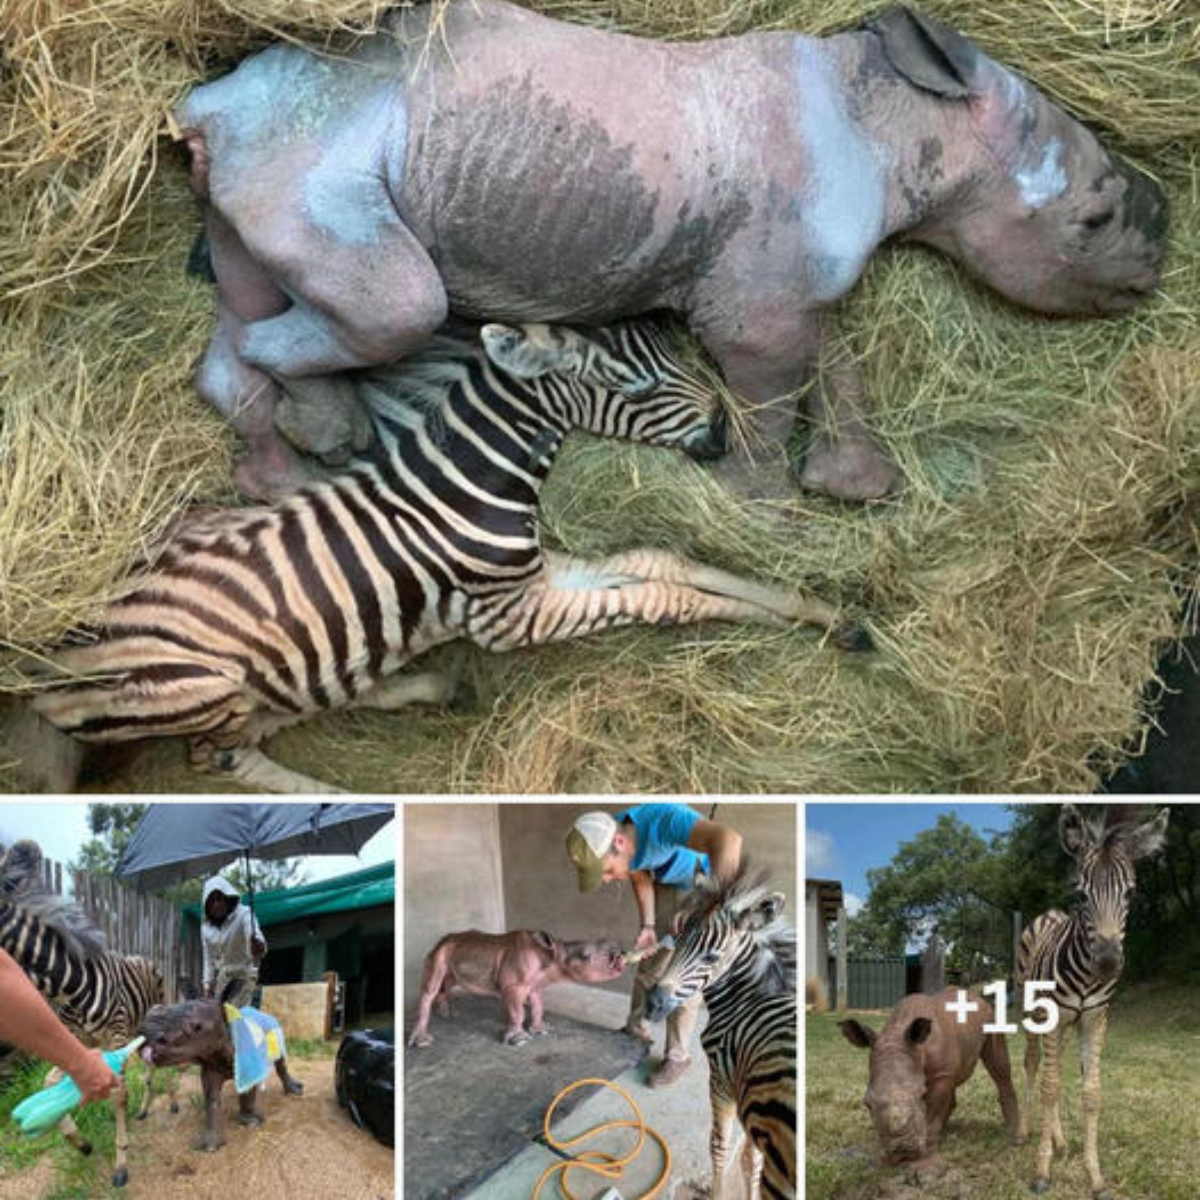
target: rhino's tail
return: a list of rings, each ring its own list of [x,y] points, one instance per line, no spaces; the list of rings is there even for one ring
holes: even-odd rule
[[[9,700],[7,713],[0,711],[0,766],[12,770],[19,790],[44,793],[61,793],[73,791],[77,785],[83,770],[86,747],[74,738],[58,729],[23,700]]]

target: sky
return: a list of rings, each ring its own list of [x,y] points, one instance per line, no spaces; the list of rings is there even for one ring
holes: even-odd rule
[[[847,911],[852,915],[868,897],[867,869],[888,865],[902,842],[909,841],[922,830],[931,828],[941,813],[953,813],[986,837],[989,832],[1006,829],[1012,824],[1012,815],[1002,803],[907,803],[890,801],[878,804],[808,804],[806,823],[806,877],[835,880],[842,882]]]
[[[66,864],[78,854],[80,846],[91,838],[87,823],[87,803],[64,803],[47,800],[33,803],[0,803],[0,844],[7,846],[25,837],[37,841],[45,857]],[[303,874],[301,882],[315,882],[395,859],[397,823],[393,820],[383,827],[362,849],[360,855],[308,856],[302,859]]]

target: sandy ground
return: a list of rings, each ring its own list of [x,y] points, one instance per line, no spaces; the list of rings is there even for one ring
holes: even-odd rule
[[[297,1060],[292,1070],[305,1086],[304,1097],[285,1097],[273,1076],[259,1102],[265,1125],[249,1129],[236,1124],[236,1096],[231,1084],[226,1084],[224,1099],[228,1143],[216,1153],[202,1153],[190,1147],[204,1120],[198,1071],[187,1071],[180,1082],[180,1113],[171,1114],[165,1097],[160,1096],[145,1123],[130,1119],[129,1184],[123,1191],[104,1193],[140,1200],[242,1200],[245,1196],[354,1200],[390,1200],[394,1195],[394,1152],[357,1127],[337,1104],[333,1084],[333,1059]],[[51,1191],[56,1175],[49,1155],[19,1176],[0,1180],[1,1200],[36,1200]]]

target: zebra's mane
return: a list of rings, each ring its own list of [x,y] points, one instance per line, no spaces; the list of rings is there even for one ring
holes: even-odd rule
[[[359,394],[369,413],[386,416],[400,408],[428,413],[440,409],[450,388],[467,378],[469,365],[485,358],[482,346],[456,338],[437,335],[416,353],[393,363],[365,371],[359,376],[361,383]]]
[[[754,870],[747,858],[743,858],[737,871],[730,879],[723,881],[714,876],[701,875],[682,906],[682,914],[685,921],[724,911],[735,916],[750,912],[773,895],[767,870]],[[765,994],[795,993],[797,986],[797,946],[795,930],[785,918],[781,907],[764,923],[751,929],[751,935],[758,949],[753,979]]]
[[[89,960],[106,952],[105,937],[78,904],[49,890],[42,882],[40,872],[42,857],[40,849],[35,842],[26,840],[15,843],[0,860],[0,896],[24,916],[39,922],[59,935],[69,954]]]

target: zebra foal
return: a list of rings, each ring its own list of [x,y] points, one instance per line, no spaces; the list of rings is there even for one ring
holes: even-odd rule
[[[0,947],[10,954],[76,1037],[86,1045],[103,1049],[121,1047],[135,1036],[151,1006],[165,1002],[164,982],[156,966],[145,957],[120,955],[104,948],[103,937],[77,905],[44,888],[40,880],[42,854],[36,842],[16,842],[0,860]],[[128,1180],[125,1076],[121,1074],[111,1097],[116,1127],[113,1187],[122,1187]],[[81,1153],[89,1154],[92,1148],[68,1114],[58,1123],[62,1133]],[[139,1119],[146,1117],[151,1104],[153,1067],[149,1069]],[[172,1077],[171,1110],[178,1111]]]
[[[675,356],[656,327],[640,321],[585,335],[559,326],[484,327],[481,346],[443,340],[360,388],[375,432],[373,448],[338,476],[303,488],[272,507],[215,510],[183,520],[150,570],[105,612],[89,643],[65,648],[58,662],[69,675],[33,699],[33,707],[53,726],[86,742],[115,742],[170,735],[187,738],[193,763],[264,791],[328,791],[325,785],[270,762],[258,745],[280,726],[339,706],[394,709],[414,701],[443,702],[451,696],[449,681],[431,673],[395,677],[399,668],[438,643],[462,637],[495,652],[526,647],[639,621],[666,625],[714,619],[779,623],[807,621],[832,630],[836,643],[865,649],[865,635],[855,626],[839,625],[834,607],[790,590],[763,586],[662,550],[635,550],[594,562],[542,549],[537,528],[538,492],[565,437],[572,429],[678,448],[698,459],[714,458],[726,449],[726,417],[711,389]]]
[[[1041,1086],[1042,1126],[1032,1190],[1039,1194],[1049,1190],[1051,1159],[1066,1148],[1059,1110],[1060,1070],[1067,1028],[1078,1026],[1082,1074],[1082,1103],[1084,1126],[1084,1164],[1094,1200],[1110,1200],[1111,1194],[1104,1181],[1098,1157],[1098,1122],[1101,1097],[1100,1064],[1107,1027],[1108,1006],[1116,989],[1124,959],[1123,943],[1130,900],[1136,885],[1135,863],[1159,852],[1164,844],[1170,809],[1164,808],[1153,818],[1135,827],[1127,822],[1089,821],[1072,805],[1064,805],[1059,818],[1059,843],[1076,862],[1076,884],[1081,903],[1069,913],[1054,909],[1040,915],[1023,931],[1018,958],[1018,992],[1027,980],[1053,982],[1053,991],[1045,993],[1058,1006],[1059,1024],[1048,1035],[1027,1034],[1025,1062],[1026,1102],[1020,1117],[1019,1138],[1028,1139],[1034,1085],[1043,1051],[1045,1060]]]
[[[702,875],[685,902],[675,948],[661,981],[647,994],[646,1017],[656,1022],[700,991],[709,1017],[700,1037],[710,1069],[712,1199],[723,1200],[727,1193],[725,1181],[735,1122],[741,1125],[744,1140],[742,1162],[747,1200],[791,1200],[796,1192],[796,1057],[797,989],[795,932],[783,920],[784,895],[769,890],[764,874],[751,875],[745,860],[734,877],[726,882]]]

